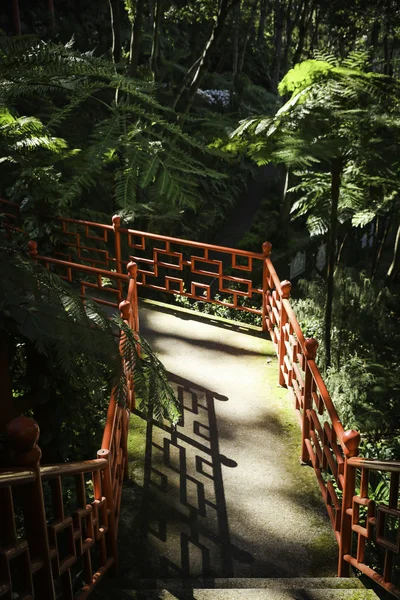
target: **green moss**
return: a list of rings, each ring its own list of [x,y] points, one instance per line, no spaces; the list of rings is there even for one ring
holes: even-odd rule
[[[146,443],[146,434],[147,422],[138,415],[132,414],[130,418],[128,442],[128,450],[129,480],[140,486],[143,486],[144,466]]]

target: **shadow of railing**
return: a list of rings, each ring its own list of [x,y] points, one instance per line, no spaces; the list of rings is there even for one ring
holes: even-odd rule
[[[170,373],[170,381],[176,389],[181,407],[182,419],[176,428],[153,421],[147,422],[142,501],[140,513],[139,554],[141,561],[140,578],[168,578],[172,577],[191,578],[234,577],[234,561],[253,562],[253,557],[248,553],[237,548],[231,544],[222,472],[222,466],[234,468],[237,463],[220,453],[215,403],[228,401],[227,396],[222,396],[178,376]]]

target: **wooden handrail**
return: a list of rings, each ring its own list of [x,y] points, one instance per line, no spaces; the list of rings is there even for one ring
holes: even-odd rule
[[[360,469],[365,469],[373,471],[384,471],[390,473],[400,473],[400,461],[388,461],[372,459],[368,459],[360,457],[354,457],[348,459],[349,465]]]
[[[33,470],[21,469],[4,469],[0,470],[0,488],[4,488],[9,486],[13,486],[22,485],[34,482],[36,478],[36,474]]]
[[[308,360],[308,367],[311,372],[316,385],[323,399],[325,407],[327,411],[339,441],[344,447],[343,436],[345,432],[342,424],[327,388],[316,363],[314,360]]]
[[[179,245],[185,245],[196,248],[202,249],[206,249],[219,252],[233,254],[258,259],[263,259],[263,254],[229,247],[215,245],[201,242],[193,241],[182,238],[177,238],[133,229],[120,227],[119,230],[122,235],[123,233],[140,237],[144,236],[146,238],[159,241],[167,242]]]
[[[66,463],[53,464],[42,466],[40,468],[40,474],[43,481],[49,481],[58,477],[79,475],[83,473],[99,471],[103,469],[107,464],[107,460],[103,459],[94,459],[85,461]]]

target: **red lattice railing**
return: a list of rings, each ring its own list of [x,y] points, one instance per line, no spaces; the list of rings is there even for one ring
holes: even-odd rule
[[[11,600],[18,598],[26,600],[84,599],[93,591],[105,573],[115,571],[117,563],[116,539],[120,509],[122,486],[128,465],[127,443],[129,415],[135,403],[132,373],[125,369],[128,391],[125,406],[119,406],[112,391],[102,441],[102,448],[98,451],[96,459],[82,462],[44,466],[40,465],[41,452],[38,446],[39,428],[31,418],[18,417],[8,425],[7,440],[16,468],[0,470],[0,600]],[[125,275],[51,257],[39,256],[36,242],[29,242],[30,256],[47,267],[64,271],[63,277],[72,283],[74,274],[80,273],[95,279],[97,292],[102,290],[102,277],[112,278],[115,282],[117,301],[121,298],[123,283],[128,283],[128,299],[119,303],[122,317],[135,333],[139,330],[136,283],[137,267],[131,262]],[[93,282],[81,282],[81,294],[85,297],[85,285]],[[93,298],[102,303],[115,305],[101,298]]]
[[[116,307],[121,300],[122,286],[119,275],[124,276],[126,264],[133,261],[138,265],[137,286],[155,291],[184,296],[193,300],[208,302],[262,316],[262,274],[264,254],[200,243],[120,227],[120,217],[114,216],[112,225],[108,225],[67,218],[58,218],[55,222],[58,245],[51,262],[63,278],[72,282],[78,270],[77,264],[88,267],[87,272],[95,273],[94,269],[99,269],[97,279],[81,280],[81,293],[84,297],[89,289],[91,294],[94,289],[101,290],[103,303]],[[106,278],[115,279],[117,284],[110,286],[109,282],[103,283]],[[38,256],[39,261],[46,262],[46,257]],[[225,297],[218,299],[214,297],[221,294]],[[107,293],[110,299],[104,300]]]
[[[301,460],[312,465],[339,545],[338,576],[348,576],[351,564],[400,599],[400,589],[393,579],[398,570],[396,563],[400,555],[400,523],[399,484],[400,462],[370,461],[358,458],[360,435],[355,431],[345,431],[315,361],[318,344],[315,339],[305,339],[289,301],[291,285],[289,281],[280,281],[270,259],[271,245],[266,242],[259,254],[122,228],[119,217],[114,217],[111,225],[61,218],[55,221],[58,244],[53,256],[41,256],[35,243],[30,243],[31,256],[73,284],[79,285],[82,298],[89,295],[100,303],[113,307],[119,306],[124,319],[134,331],[138,331],[138,313],[137,286],[168,294],[180,294],[192,299],[218,304],[259,315],[262,320],[262,329],[269,332],[278,356],[280,385],[287,387],[294,404],[301,429]],[[88,529],[99,526],[92,502],[101,502],[108,520],[102,535],[94,535],[95,543],[101,544],[101,564],[95,573],[91,566],[90,549],[77,516],[72,515],[73,528],[63,512],[60,493],[56,491],[52,496],[59,524],[48,531],[54,549],[59,531],[69,531],[71,554],[58,564],[53,549],[50,558],[36,558],[28,552],[29,542],[18,540],[9,522],[14,516],[11,496],[15,488],[40,481],[31,471],[0,473],[0,498],[7,502],[6,517],[0,520],[0,540],[4,534],[7,544],[0,549],[0,598],[10,598],[10,562],[18,558],[26,569],[26,598],[54,596],[32,596],[32,580],[49,577],[46,559],[52,563],[54,581],[62,587],[62,598],[71,598],[71,569],[75,559],[84,561],[85,586],[75,597],[82,598],[89,594],[101,576],[115,564],[115,533],[118,520],[123,476],[126,469],[126,441],[128,410],[135,405],[132,374],[127,373],[129,388],[126,409],[119,407],[112,395],[101,451],[97,460],[78,467],[77,496],[81,499],[79,519],[88,519]],[[376,470],[387,480],[388,494],[386,501],[377,502],[370,498],[369,479]],[[99,480],[93,501],[85,506],[82,479],[89,472]],[[60,465],[54,471],[55,489],[60,490],[66,466]],[[127,300],[121,301],[128,283]],[[227,294],[228,298],[215,298],[215,294]],[[258,298],[261,306],[251,304]],[[72,555],[72,537],[76,555]],[[373,550],[372,559],[366,550]]]

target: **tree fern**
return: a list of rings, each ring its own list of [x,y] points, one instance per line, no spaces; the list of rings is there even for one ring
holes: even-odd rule
[[[68,155],[64,146],[65,158],[61,166],[62,184],[57,191],[61,206],[72,206],[88,190],[98,185],[102,178],[110,177],[109,166],[112,157],[115,177],[114,200],[117,207],[127,210],[147,197],[140,192],[154,187],[171,204],[194,207],[197,195],[194,191],[205,177],[221,179],[222,175],[216,170],[204,166],[203,156],[220,155],[219,151],[208,149],[193,137],[186,134],[175,122],[176,117],[172,109],[161,106],[154,97],[154,85],[116,73],[113,64],[89,54],[80,53],[71,47],[45,43],[32,39],[22,41],[0,40],[0,74],[2,81],[0,92],[0,102],[7,106],[17,99],[46,97],[46,118],[35,122],[38,127],[46,127],[51,135],[32,138],[31,143],[42,149],[47,146],[56,151],[57,137],[53,135],[61,131],[67,142],[71,139],[74,152]],[[95,108],[99,116],[85,141],[75,133],[80,114],[84,120],[86,112]],[[118,102],[115,102],[115,90],[118,90]]]
[[[12,245],[3,243],[0,247],[0,276],[2,280],[0,295],[0,327],[21,342],[33,345],[38,353],[46,357],[54,370],[61,371],[68,382],[76,389],[84,389],[87,382],[81,378],[80,357],[84,357],[91,370],[87,378],[103,380],[106,371],[112,384],[116,386],[119,401],[125,403],[127,395],[127,375],[133,378],[138,396],[145,412],[150,416],[155,415],[176,423],[179,417],[179,408],[164,368],[144,339],[131,331],[119,316],[108,319],[95,303],[87,299],[84,304],[71,288],[54,274],[35,263]],[[123,336],[120,348],[114,335],[115,325],[121,330]],[[137,353],[138,344],[143,349],[142,356]]]

